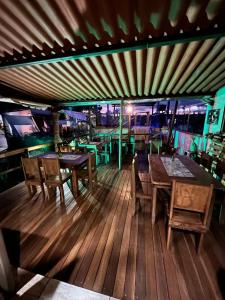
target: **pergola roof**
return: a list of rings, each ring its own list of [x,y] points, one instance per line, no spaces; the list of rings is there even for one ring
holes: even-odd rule
[[[193,96],[198,95],[211,95],[225,83],[225,21],[224,16],[225,0],[198,1],[164,0],[165,1],[93,0],[0,0],[1,9],[0,20],[1,25],[0,46],[0,79],[4,85],[16,88],[35,99],[42,99],[49,103],[64,102],[74,100],[80,101],[128,98]]]

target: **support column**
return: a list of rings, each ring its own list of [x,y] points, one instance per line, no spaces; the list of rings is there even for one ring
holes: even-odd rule
[[[0,231],[0,288],[7,292],[13,292],[15,289],[15,277],[16,273],[13,271],[15,271],[11,265],[9,261],[9,260],[4,242],[3,237],[1,230]]]
[[[167,145],[169,146],[172,135],[172,131],[174,126],[176,114],[178,106],[178,100],[176,100],[173,114],[170,126],[169,134],[168,139]]]
[[[59,114],[58,112],[54,112],[52,113],[53,121],[53,129],[54,141],[55,151],[58,151],[58,143],[62,142],[61,141],[59,130]]]
[[[118,153],[119,157],[118,160],[119,170],[123,169],[122,168],[122,138],[123,122],[123,100],[121,100],[120,111],[119,128],[119,149]]]

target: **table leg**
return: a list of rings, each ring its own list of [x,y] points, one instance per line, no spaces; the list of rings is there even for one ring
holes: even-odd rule
[[[78,180],[77,176],[76,169],[72,169],[72,177],[73,191],[75,197],[79,196],[78,195]]]
[[[155,224],[156,210],[157,193],[157,187],[155,186],[153,186],[153,192],[152,207],[152,224]]]

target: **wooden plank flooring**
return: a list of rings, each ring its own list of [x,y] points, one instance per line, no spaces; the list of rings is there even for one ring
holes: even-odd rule
[[[166,229],[162,215],[158,220],[156,224],[152,227],[150,220],[151,203],[142,202],[142,210],[132,217],[131,212],[130,183],[130,170],[129,166],[120,172],[114,166],[101,166],[98,173],[98,184],[91,195],[86,188],[80,185],[81,195],[75,201],[67,185],[65,183],[65,205],[60,204],[59,193],[50,200],[43,200],[40,192],[30,200],[24,182],[0,194],[0,223],[14,263],[23,268],[33,272],[38,273],[98,292],[121,299],[138,299],[142,300],[155,299],[222,299],[221,285],[225,286],[225,227],[213,222],[210,232],[206,235],[201,256],[196,255],[194,238],[190,233],[174,232],[171,251],[166,250]]]

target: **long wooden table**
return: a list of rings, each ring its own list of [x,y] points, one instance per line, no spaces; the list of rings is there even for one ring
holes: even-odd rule
[[[152,224],[156,223],[155,222],[156,212],[157,194],[157,190],[160,189],[170,188],[172,185],[172,180],[176,179],[179,180],[183,180],[187,181],[191,183],[195,183],[207,185],[214,184],[215,189],[224,189],[224,186],[195,162],[186,156],[179,156],[175,157],[184,165],[184,176],[182,176],[182,169],[179,176],[169,176],[162,161],[162,157],[168,157],[170,156],[153,155],[149,155],[149,166],[150,170],[151,182],[153,186],[152,220]],[[193,176],[191,178],[190,172]],[[185,173],[185,168],[187,172]]]
[[[64,153],[60,155],[56,153],[52,152],[48,152],[37,157],[40,158],[59,158],[60,163],[60,167],[67,169],[71,169],[72,173],[72,179],[74,196],[77,197],[78,195],[78,185],[77,170],[86,165],[87,165],[88,159],[88,154],[82,154],[68,153]]]

